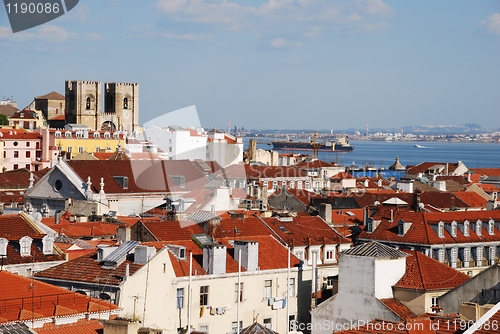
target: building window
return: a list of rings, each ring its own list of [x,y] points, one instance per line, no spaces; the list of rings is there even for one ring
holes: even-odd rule
[[[296,257],[300,260],[303,260],[304,258],[304,252],[302,251],[298,251],[295,253]]]
[[[334,259],[334,251],[332,250],[327,250],[326,253],[326,258],[327,260],[331,260]]]
[[[433,312],[439,312],[439,297],[437,296],[435,296],[431,298],[431,308]]]
[[[271,189],[277,190],[278,188],[278,182],[277,181],[273,181],[273,185],[272,183],[273,188]]]
[[[476,223],[475,229],[475,233],[479,236],[483,235],[482,234],[482,224],[481,220],[478,220]]]
[[[200,286],[200,306],[204,306],[208,305],[208,298],[209,286]]]
[[[464,233],[463,231],[464,236],[467,236],[468,238],[469,234],[469,225],[470,225],[469,221],[466,220],[464,223]]]
[[[444,224],[443,222],[439,222],[438,227],[438,235],[440,238],[444,238]]]
[[[128,109],[128,98],[124,98],[123,103],[123,109]]]
[[[309,181],[305,181],[305,189],[309,189],[310,188],[310,184]]]
[[[457,235],[457,222],[455,221],[454,220],[451,224],[451,233],[452,237],[456,237]]]
[[[3,157],[6,158],[6,151],[3,152]]]
[[[31,246],[32,240],[30,237],[26,236],[24,237],[22,237],[19,242],[20,244],[20,255],[23,256],[29,256],[31,252]]]
[[[445,257],[445,249],[442,248],[438,250],[438,261],[442,263],[444,263]]]
[[[239,333],[243,327],[243,321],[239,321],[239,326],[238,327],[238,323],[237,321],[233,321],[235,322],[232,322],[232,333]]]
[[[14,170],[17,170],[19,168],[18,165],[19,164],[14,164],[13,167]]]
[[[92,109],[91,108],[91,101],[89,97],[87,97],[86,102],[86,110]]]
[[[451,266],[454,268],[456,268],[457,264],[457,260],[458,250],[455,246],[454,248],[451,248],[450,253],[450,258]]]
[[[181,188],[185,188],[185,177],[181,175],[181,176],[172,175],[171,177],[175,184]]]
[[[295,181],[290,181],[290,188],[293,189],[295,188]]]
[[[297,181],[297,189],[302,189],[302,181]]]
[[[268,188],[268,181],[263,181],[262,185],[264,186],[262,187]]]
[[[283,181],[281,182],[282,188],[286,187],[286,181]]]
[[[490,256],[489,261],[490,263],[488,264],[493,265],[496,261],[496,248],[495,246],[491,246],[489,250],[489,256]]]
[[[26,164],[25,167],[29,172],[30,170],[30,164]]]
[[[290,278],[289,283],[289,297],[295,297],[295,293],[296,289],[295,284],[295,278]]]
[[[129,176],[113,176],[114,180],[124,189],[128,189],[129,182],[128,177]]]
[[[26,158],[30,158],[31,156],[31,152],[30,151],[26,151]]]
[[[79,147],[78,150],[79,153],[83,153],[84,151],[84,147]]]
[[[240,283],[239,286],[239,292],[238,289],[238,283],[236,283],[235,286],[235,301],[238,302],[238,294],[239,296],[239,301],[242,302],[243,302],[243,283]]]
[[[28,140],[26,143],[26,147],[30,147],[30,143]]]
[[[68,154],[69,153],[72,153],[72,148],[70,145],[67,149]]]
[[[488,232],[490,235],[494,235],[494,222],[491,218],[488,223]]]
[[[272,329],[272,318],[264,318],[263,321],[263,326],[268,329]]]
[[[264,289],[264,299],[268,299],[272,298],[272,280],[265,280]]]
[[[183,308],[184,300],[184,288],[177,288],[177,307],[178,309],[182,309]]]
[[[95,150],[96,153],[99,153],[101,149],[99,148],[101,147],[96,147]]]
[[[200,332],[208,333],[209,331],[209,326],[207,325],[200,325],[199,328]]]
[[[14,158],[19,158],[19,151],[14,151]]]

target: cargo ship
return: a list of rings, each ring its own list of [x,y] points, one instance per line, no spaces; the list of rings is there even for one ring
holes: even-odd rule
[[[334,141],[319,142],[315,143],[311,141],[272,141],[273,149],[283,151],[313,151],[313,148],[316,147],[318,151],[337,152],[348,152],[353,151],[354,147],[350,145],[347,137],[343,138],[338,138]]]

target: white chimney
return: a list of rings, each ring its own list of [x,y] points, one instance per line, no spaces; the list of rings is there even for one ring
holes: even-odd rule
[[[238,253],[241,249],[241,265],[248,271],[254,271],[258,270],[258,241],[252,241],[234,240],[234,255],[236,259],[238,257]]]

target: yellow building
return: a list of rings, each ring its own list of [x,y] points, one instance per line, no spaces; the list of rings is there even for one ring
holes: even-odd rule
[[[119,144],[123,145],[125,139],[123,134],[119,132],[97,131],[92,131],[85,127],[79,128],[75,126],[71,129],[55,130],[51,130],[51,134],[54,138],[54,142],[60,152],[66,155],[66,159],[71,159],[80,153],[87,152],[91,153],[96,152],[114,152]]]

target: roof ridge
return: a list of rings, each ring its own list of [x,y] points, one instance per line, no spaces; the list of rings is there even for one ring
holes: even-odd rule
[[[419,274],[423,289],[426,290],[427,290],[427,285],[425,281],[424,280],[423,273],[422,275],[422,270],[420,265],[420,261],[418,251],[415,251],[415,258],[417,265],[418,270],[418,274]]]

